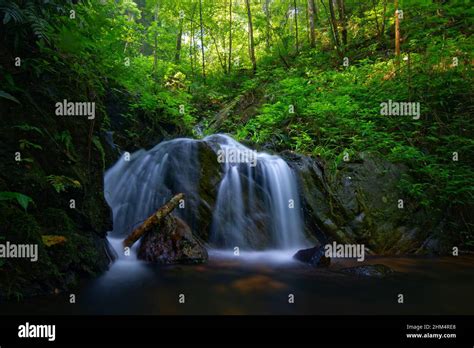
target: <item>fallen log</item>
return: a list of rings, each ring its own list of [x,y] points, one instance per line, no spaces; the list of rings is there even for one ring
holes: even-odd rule
[[[123,242],[123,247],[130,247],[141,237],[147,232],[160,223],[160,221],[170,213],[179,203],[184,197],[184,193],[179,193],[170,199],[167,203],[162,206],[153,214],[145,220],[143,224],[136,228]]]

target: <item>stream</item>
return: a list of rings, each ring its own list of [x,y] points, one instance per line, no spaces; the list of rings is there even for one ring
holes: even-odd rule
[[[305,234],[298,190],[295,175],[283,159],[275,155],[254,152],[228,136],[214,135],[201,140],[179,139],[163,142],[148,151],[142,150],[135,152],[126,160],[126,153],[105,174],[105,196],[113,211],[114,227],[108,238],[118,257],[107,272],[96,279],[83,281],[75,292],[76,304],[69,303],[70,294],[60,294],[27,299],[19,303],[0,304],[1,313],[32,314],[350,314],[474,314],[474,302],[471,298],[474,293],[474,256],[444,257],[367,257],[363,264],[383,263],[395,271],[394,275],[384,279],[364,278],[338,272],[341,268],[359,265],[354,259],[334,259],[328,269],[316,269],[291,258],[297,250],[314,245],[313,237]],[[123,238],[177,192],[184,192],[186,199],[184,209],[176,209],[174,213],[180,217],[206,241],[209,257],[208,263],[195,265],[159,265],[143,262],[136,258],[137,244],[132,247],[130,256],[124,255],[121,244]],[[397,304],[397,296],[404,293],[405,304]],[[294,295],[294,303],[288,303],[289,295]],[[184,295],[184,303],[179,303],[180,295]]]

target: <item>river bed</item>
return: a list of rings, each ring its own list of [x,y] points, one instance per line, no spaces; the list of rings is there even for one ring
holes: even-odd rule
[[[75,291],[76,304],[69,304],[70,294],[61,294],[28,299],[19,302],[0,305],[0,314],[45,314],[164,315],[287,314],[317,315],[360,314],[474,314],[474,256],[444,257],[440,258],[422,257],[368,257],[363,264],[383,264],[392,268],[396,274],[384,279],[364,278],[337,272],[340,268],[361,265],[354,260],[340,259],[332,262],[329,269],[316,269],[291,259],[292,251],[243,252],[237,257],[232,252],[212,250],[207,264],[158,266],[131,259],[120,259],[113,264],[108,272],[95,279],[86,281]],[[404,295],[404,304],[397,303],[399,293]],[[289,303],[289,294],[294,295],[294,303]],[[179,302],[180,294],[184,294],[184,303]]]

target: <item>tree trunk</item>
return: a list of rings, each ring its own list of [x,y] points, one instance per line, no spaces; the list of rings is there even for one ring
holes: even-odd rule
[[[398,0],[395,0],[395,44],[396,64],[398,68],[400,64],[400,28],[399,21],[398,4]]]
[[[331,26],[333,34],[334,42],[339,53],[340,47],[340,43],[338,30],[337,25],[334,8],[333,0],[328,0],[330,14],[330,18]]]
[[[247,13],[248,17],[249,40],[249,51],[250,59],[252,63],[252,67],[254,74],[256,71],[256,65],[255,50],[254,46],[253,27],[250,4],[250,0],[246,0]]]
[[[202,74],[204,80],[206,78],[205,65],[205,55],[204,50],[203,27],[202,8],[202,0],[199,0],[199,4],[200,20],[200,31],[201,43],[202,63]]]
[[[194,66],[194,60],[195,62],[194,55],[195,50],[194,43],[195,45],[194,34],[194,20],[195,8],[196,4],[194,4],[191,17],[190,26],[191,24],[190,33],[190,45],[189,49],[191,70],[193,76],[195,75]]]
[[[158,13],[158,7],[155,8],[154,20],[156,25],[154,35],[154,49],[153,56],[154,54],[153,73],[153,77],[156,84],[157,81],[156,72],[157,68],[158,44],[158,33],[157,29],[158,23],[157,25]]]
[[[345,47],[347,44],[347,27],[345,11],[345,5],[344,0],[337,0],[338,6],[339,19],[341,24],[342,30],[341,32],[342,36],[342,43]]]
[[[294,0],[294,10],[295,28],[295,46],[297,54],[299,50],[299,46],[298,29],[298,15],[297,4],[296,0]]]
[[[315,0],[308,0],[308,12],[309,16],[310,34],[310,47],[313,48],[315,47]]]
[[[180,62],[180,58],[182,42],[183,23],[183,19],[180,19],[180,26],[179,31],[177,36],[176,47],[175,63],[177,64]]]
[[[123,242],[123,248],[130,247],[140,238],[146,233],[159,224],[162,220],[165,217],[175,208],[184,197],[184,193],[179,193],[172,198],[165,204],[161,207],[152,215],[146,219],[144,223],[135,229]]]
[[[381,32],[381,43],[384,47],[385,45],[385,38],[384,34],[385,32],[385,26],[386,24],[385,20],[387,7],[387,0],[384,0],[383,2],[384,4],[382,17]]]
[[[270,0],[265,0],[265,6],[266,26],[266,48],[267,50],[270,48],[271,34],[270,10],[269,8],[270,4]]]
[[[228,63],[228,72],[230,75],[232,63],[232,1],[234,0],[230,0],[229,3],[229,44]]]

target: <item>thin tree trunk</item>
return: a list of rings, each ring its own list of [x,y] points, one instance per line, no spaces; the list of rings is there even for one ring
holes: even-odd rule
[[[199,0],[199,4],[200,20],[200,31],[201,43],[202,63],[202,75],[204,80],[206,78],[205,65],[205,59],[204,46],[204,42],[203,35],[204,35],[203,31],[203,27],[202,8],[202,0]]]
[[[228,62],[227,55],[228,53],[226,45],[226,33],[224,29],[222,31],[222,38],[223,46],[222,44],[223,52],[223,58],[224,70],[224,74],[227,74]],[[225,17],[227,9],[227,0],[225,0],[223,8],[224,16]],[[231,1],[233,0],[229,0]]]
[[[400,64],[400,28],[399,21],[398,4],[398,0],[395,0],[395,44],[396,64],[398,68]]]
[[[381,41],[381,31],[378,20],[377,11],[376,12],[377,4],[377,0],[372,0],[373,9],[375,18],[376,29],[377,31],[377,36],[379,40],[380,43]]]
[[[177,65],[180,61],[180,58],[182,43],[183,22],[183,19],[180,19],[180,26],[179,31],[177,36],[176,47],[175,63],[177,63]]]
[[[155,25],[154,40],[154,54],[153,73],[153,77],[156,83],[157,78],[156,75],[157,66],[158,52],[158,33],[157,29],[158,23],[157,25],[158,13],[158,7],[156,7],[155,10],[154,19],[156,26]]]
[[[211,30],[209,30],[209,33],[213,42],[215,46],[215,47],[219,62],[223,70],[224,74],[226,73],[226,62],[225,51],[222,58],[220,51],[219,50],[219,46],[217,42],[216,37],[213,35]]]
[[[339,35],[337,27],[336,17],[335,16],[333,0],[328,0],[330,15],[331,28],[332,28],[334,40],[336,47],[336,48],[339,52],[340,48],[340,44]]]
[[[247,13],[248,17],[249,40],[249,51],[250,59],[252,63],[252,67],[254,74],[256,71],[256,62],[254,45],[253,28],[252,18],[250,4],[250,0],[246,0]]]
[[[305,20],[306,26],[306,33],[308,40],[309,45],[310,43],[310,30],[309,13],[309,6],[308,1],[304,2],[306,3]]]
[[[194,46],[195,42],[194,37],[194,17],[196,4],[194,4],[191,17],[191,24],[190,22],[191,27],[190,32],[191,37],[190,38],[190,59],[191,71],[193,76],[195,75],[194,66],[194,53],[195,49]]]
[[[228,72],[230,75],[232,63],[232,1],[234,0],[230,0],[229,3],[229,44],[228,63]]]
[[[294,0],[293,5],[294,3],[294,9],[295,27],[295,45],[296,51],[298,54],[299,50],[299,46],[298,31],[298,15],[297,4],[296,0]]]
[[[270,4],[270,0],[265,0],[265,6],[266,26],[266,47],[267,51],[270,47],[271,33],[270,11],[270,8],[269,10]]]
[[[315,47],[315,1],[313,0],[308,0],[308,12],[309,16],[310,34],[310,47],[313,48]]]
[[[342,39],[342,43],[345,47],[347,44],[347,25],[345,15],[345,5],[344,0],[337,0],[338,5],[339,19],[341,24],[342,30],[341,29]]]
[[[382,41],[380,42],[384,45],[385,43],[385,37],[384,32],[385,34],[385,29],[386,21],[385,21],[387,6],[387,0],[384,0],[383,3],[384,3],[382,19],[381,32],[382,35],[381,38]]]

